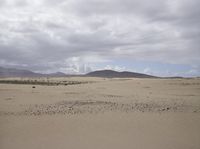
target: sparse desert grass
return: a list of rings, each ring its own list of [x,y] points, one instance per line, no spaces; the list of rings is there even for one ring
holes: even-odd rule
[[[46,85],[50,86],[61,85],[71,85],[82,84],[89,83],[89,82],[73,81],[62,81],[56,82],[52,81],[48,81],[32,80],[0,80],[0,83],[3,84],[22,84],[37,85]]]

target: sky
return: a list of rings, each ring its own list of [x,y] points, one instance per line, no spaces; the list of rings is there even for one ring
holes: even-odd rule
[[[83,74],[94,70],[109,69],[120,71],[131,71],[160,76],[200,76],[200,0],[104,0],[0,0],[0,66],[11,68],[15,68],[28,69],[36,72],[47,73],[60,71],[65,73],[74,74]]]

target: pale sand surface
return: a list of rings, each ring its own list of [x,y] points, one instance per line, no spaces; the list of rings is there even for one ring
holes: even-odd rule
[[[100,149],[104,148],[115,149],[120,149],[124,148],[137,149],[200,149],[200,79],[109,79],[97,78],[75,77],[73,78],[50,78],[49,81],[77,81],[88,82],[82,84],[53,86],[10,84],[0,84],[0,148],[3,149],[36,149],[56,149],[64,149],[68,148],[73,149]]]

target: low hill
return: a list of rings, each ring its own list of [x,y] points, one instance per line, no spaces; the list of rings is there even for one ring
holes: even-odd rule
[[[145,74],[132,72],[125,71],[121,72],[110,70],[101,70],[97,71],[94,71],[87,74],[86,75],[86,76],[97,77],[113,78],[132,78],[130,77],[139,78],[157,78],[154,76],[149,75]]]
[[[35,73],[31,71],[22,69],[10,68],[8,68],[0,67],[0,77],[38,77],[43,75],[41,74]]]
[[[154,76],[149,75],[145,74],[132,72],[125,71],[121,72],[110,70],[106,70],[94,71],[89,73],[85,75],[66,75],[65,73],[59,72],[47,74],[36,73],[29,70],[21,69],[12,68],[8,68],[0,67],[0,77],[59,77],[76,76],[84,76],[97,77],[114,78],[132,78],[130,77],[139,78],[157,78]]]
[[[61,72],[58,72],[54,73],[46,74],[46,76],[53,77],[65,77],[67,75],[65,73]]]
[[[63,77],[67,75],[61,72],[59,72],[48,74],[44,74],[32,72],[33,71],[23,69],[9,68],[0,67],[0,77]]]

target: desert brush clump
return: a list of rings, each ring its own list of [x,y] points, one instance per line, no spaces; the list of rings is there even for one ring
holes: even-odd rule
[[[84,84],[89,82],[72,81],[64,81],[66,82],[59,81],[61,82],[46,81],[30,80],[0,80],[0,83],[5,84],[23,84],[38,85],[46,85],[50,86],[63,85],[69,85]]]

